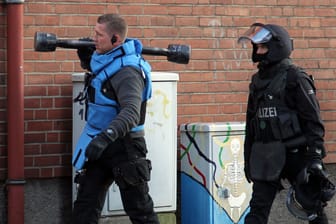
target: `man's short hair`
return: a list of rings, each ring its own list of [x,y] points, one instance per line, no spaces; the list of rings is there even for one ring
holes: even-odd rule
[[[116,34],[120,35],[120,36],[123,40],[125,39],[127,35],[128,27],[126,22],[120,15],[111,13],[112,14],[104,14],[98,17],[97,22],[100,24],[106,23],[107,30],[111,35]]]

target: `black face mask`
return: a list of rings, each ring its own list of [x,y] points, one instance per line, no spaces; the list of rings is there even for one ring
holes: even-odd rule
[[[258,54],[256,53],[258,49],[257,44],[252,43],[253,47],[252,56],[252,61],[255,62],[260,62],[267,63],[268,61],[268,59],[269,51],[264,54]]]
[[[259,62],[266,61],[267,59],[267,57],[268,53],[262,54],[256,54],[253,50],[253,56],[252,54],[253,62]]]

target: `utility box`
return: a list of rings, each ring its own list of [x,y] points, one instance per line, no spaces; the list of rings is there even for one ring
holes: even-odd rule
[[[152,97],[147,103],[147,112],[145,126],[145,137],[147,142],[148,156],[152,163],[151,181],[149,182],[150,194],[154,202],[154,210],[157,212],[165,212],[176,211],[176,174],[177,170],[176,166],[177,162],[177,107],[176,103],[177,99],[177,82],[179,78],[178,74],[174,73],[170,73],[152,72]],[[114,182],[109,189],[101,216],[108,216],[121,215],[125,214],[119,193],[119,188]],[[73,104],[73,151],[85,124],[85,105],[78,102]],[[72,75],[73,85],[73,95],[74,99],[83,89],[84,81],[84,73],[76,73]],[[75,200],[76,194],[76,185],[73,183],[73,200]]]
[[[184,224],[243,224],[245,215],[248,213],[252,190],[252,185],[247,182],[244,172],[244,162],[243,151],[245,132],[245,123],[241,122],[229,122],[225,123],[193,123],[179,125],[181,142],[180,146],[181,174],[181,223]]]

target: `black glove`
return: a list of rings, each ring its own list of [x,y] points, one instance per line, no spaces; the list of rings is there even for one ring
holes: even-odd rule
[[[322,151],[320,148],[316,147],[308,147],[306,153],[305,151],[304,157],[308,173],[314,174],[317,175],[321,175],[324,171],[324,167],[322,159]]]
[[[81,62],[81,67],[86,70],[91,71],[90,63],[91,59],[91,57],[96,48],[94,47],[82,47],[77,49],[77,54]],[[80,38],[79,40],[89,41],[93,41],[93,40],[87,37],[88,38]]]
[[[99,159],[104,151],[112,141],[111,140],[104,132],[102,132],[92,139],[90,143],[88,145],[85,152],[85,156],[87,157],[89,161],[94,161]]]

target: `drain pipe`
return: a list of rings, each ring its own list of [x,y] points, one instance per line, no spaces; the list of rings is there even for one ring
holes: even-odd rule
[[[24,92],[23,53],[23,17],[24,13],[23,4],[24,0],[5,0],[7,7],[7,89],[7,96],[8,136],[8,178],[6,183],[8,194],[8,224],[24,224],[24,186],[25,182],[24,177]]]

